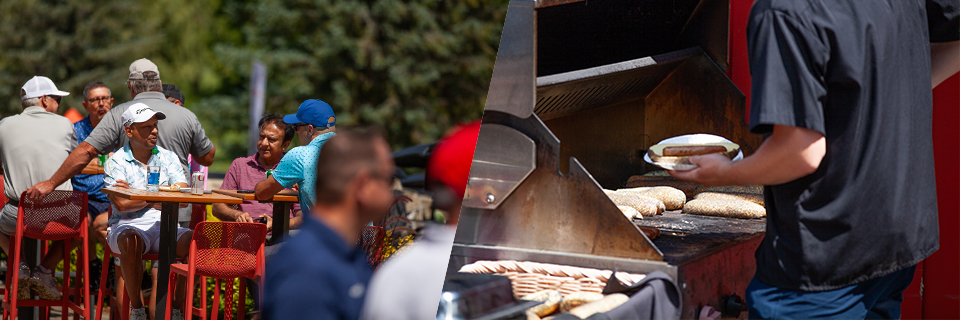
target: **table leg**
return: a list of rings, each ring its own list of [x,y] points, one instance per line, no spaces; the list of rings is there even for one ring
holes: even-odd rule
[[[162,202],[161,219],[159,263],[157,280],[157,286],[153,289],[153,293],[157,298],[155,320],[165,320],[165,309],[168,292],[168,284],[170,265],[176,260],[176,235],[178,224],[179,203],[175,202]]]
[[[273,205],[273,220],[271,244],[276,244],[282,242],[284,237],[286,237],[289,230],[289,217],[291,204],[288,202],[275,202]]]

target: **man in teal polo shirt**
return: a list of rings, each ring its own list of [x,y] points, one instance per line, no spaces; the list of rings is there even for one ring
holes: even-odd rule
[[[320,150],[324,143],[335,135],[335,128],[336,119],[333,111],[329,104],[317,99],[310,99],[303,102],[300,106],[297,113],[285,116],[284,123],[293,124],[302,144],[307,143],[305,145],[292,149],[284,156],[270,177],[256,185],[255,192],[257,200],[266,200],[285,188],[298,187],[300,205],[304,212],[309,212],[316,201],[316,166]]]

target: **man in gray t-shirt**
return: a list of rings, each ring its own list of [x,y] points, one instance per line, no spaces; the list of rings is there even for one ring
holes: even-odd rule
[[[91,133],[70,155],[50,179],[36,184],[27,190],[27,196],[33,199],[39,199],[50,193],[56,185],[61,184],[80,172],[84,166],[99,154],[106,153],[122,147],[129,142],[125,134],[120,119],[121,115],[133,103],[142,103],[157,111],[165,113],[168,118],[160,124],[158,145],[173,152],[179,157],[186,176],[190,175],[187,160],[188,153],[200,164],[207,166],[212,164],[215,152],[215,146],[207,137],[195,115],[189,110],[167,101],[162,91],[162,87],[157,66],[148,59],[140,59],[130,65],[127,84],[134,100],[116,106],[104,116],[100,123]]]

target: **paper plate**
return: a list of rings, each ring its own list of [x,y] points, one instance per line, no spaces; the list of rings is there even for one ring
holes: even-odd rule
[[[719,143],[736,143],[723,137],[710,134],[690,134],[664,139],[656,144],[696,144]],[[644,161],[667,170],[682,171],[689,171],[697,168],[697,166],[692,164],[664,163],[651,161],[648,153],[644,152]],[[735,162],[741,160],[743,156],[742,150],[731,160]]]

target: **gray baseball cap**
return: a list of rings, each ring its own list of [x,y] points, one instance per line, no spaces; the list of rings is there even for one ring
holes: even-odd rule
[[[159,71],[157,66],[151,61],[145,58],[140,59],[135,61],[130,65],[129,69],[129,73],[128,80],[144,80],[145,78],[143,73],[149,71],[155,72],[158,80],[159,78]]]

